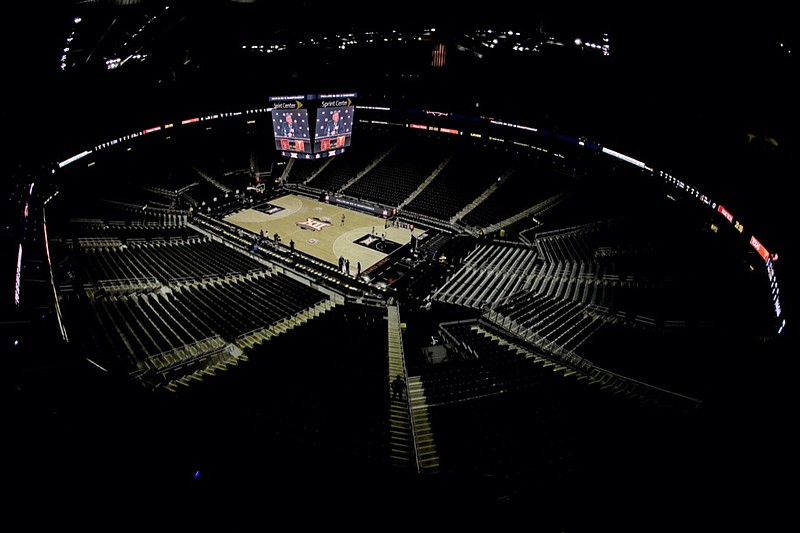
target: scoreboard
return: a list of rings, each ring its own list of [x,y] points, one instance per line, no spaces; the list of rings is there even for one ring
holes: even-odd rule
[[[270,97],[275,148],[284,156],[297,158],[316,159],[342,153],[346,147],[350,146],[354,120],[354,103],[355,93],[282,96]]]

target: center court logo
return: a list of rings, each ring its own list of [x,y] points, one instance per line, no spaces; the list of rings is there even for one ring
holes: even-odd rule
[[[319,218],[313,217],[307,217],[305,221],[297,221],[295,224],[303,229],[315,231],[320,231],[326,227],[330,226],[331,224],[330,220],[324,220]]]

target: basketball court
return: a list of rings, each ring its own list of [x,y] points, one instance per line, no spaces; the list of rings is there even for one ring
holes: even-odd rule
[[[288,194],[229,215],[223,220],[256,234],[264,233],[272,241],[278,235],[282,244],[288,246],[292,240],[296,250],[337,266],[341,258],[349,261],[350,275],[357,275],[359,262],[363,273],[383,262],[395,251],[410,243],[413,235],[415,239],[423,239],[427,230],[387,220],[382,217],[296,195]]]

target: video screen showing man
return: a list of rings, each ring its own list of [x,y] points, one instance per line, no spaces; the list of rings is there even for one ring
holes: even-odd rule
[[[290,112],[285,114],[283,122],[280,123],[280,130],[281,136],[286,137],[295,137],[295,127],[293,117],[293,113]]]
[[[289,110],[272,110],[273,129],[275,137],[276,149],[284,151],[289,151],[311,153],[311,142],[308,121],[308,114],[306,109],[291,109]]]
[[[332,150],[349,146],[351,138],[353,122],[353,106],[347,107],[339,107],[317,110],[317,118],[315,144],[315,152]]]

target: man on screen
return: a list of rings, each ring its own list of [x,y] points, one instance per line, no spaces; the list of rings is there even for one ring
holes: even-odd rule
[[[325,136],[334,136],[339,133],[340,123],[340,115],[339,110],[334,110],[329,121],[325,124]]]
[[[294,121],[292,113],[287,113],[284,120],[285,121],[280,124],[280,128],[279,132],[281,136],[286,137],[294,137],[295,135]]]

